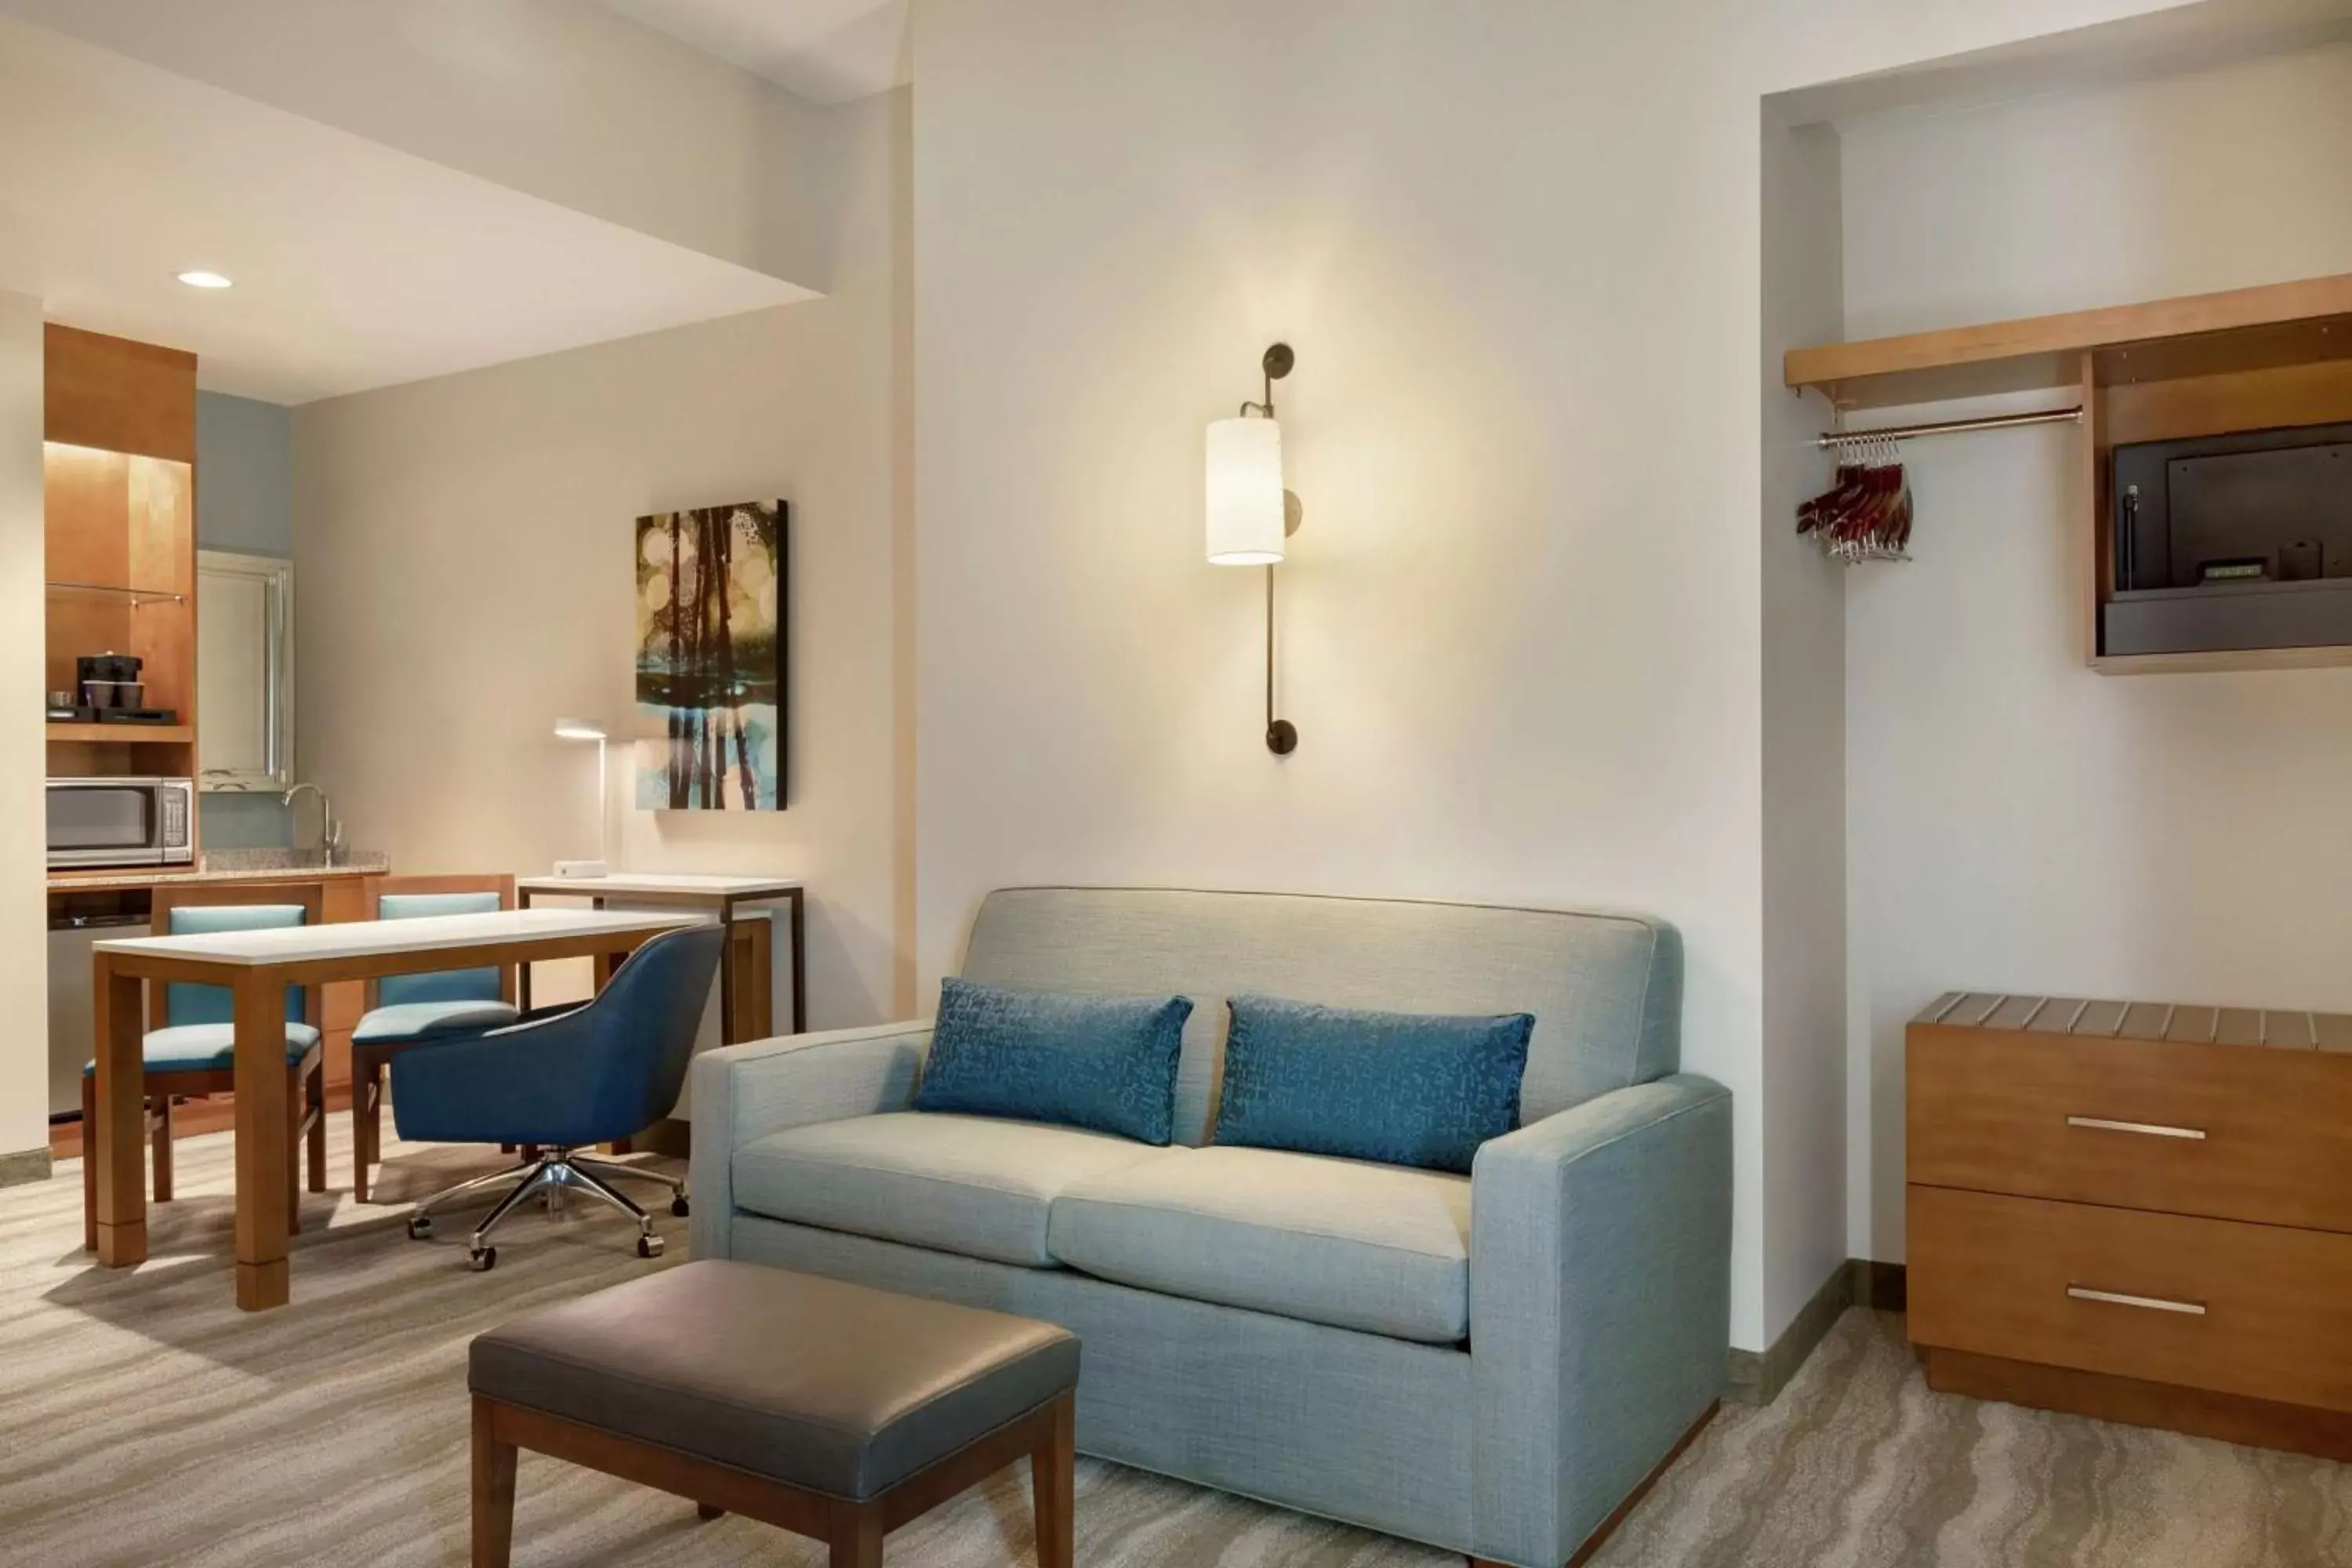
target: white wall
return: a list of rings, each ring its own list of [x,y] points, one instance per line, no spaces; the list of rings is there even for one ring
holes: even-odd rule
[[[1632,100],[1630,79],[1652,74],[1634,40],[1597,40],[1568,6],[1496,5],[1473,26],[1452,6],[1105,4],[935,4],[916,13],[920,965],[925,980],[954,966],[977,900],[991,887],[1036,879],[1280,889],[1638,908],[1674,918],[1687,937],[1686,1063],[1734,1084],[1741,1126],[1740,1343],[1759,1343],[1757,555],[1754,476],[1729,461],[1640,463],[1651,429],[1736,417],[1755,449],[1754,97],[1737,132]],[[1202,426],[1257,393],[1259,353],[1277,338],[1297,348],[1297,369],[1279,388],[1288,477],[1307,512],[1282,577],[1282,706],[1302,740],[1279,761],[1262,743],[1262,594],[1258,575],[1203,563]],[[1744,206],[1750,218],[1744,266],[1656,237]],[[1693,376],[1688,345],[1738,341],[1724,377]]]
[[[2344,270],[2352,249],[2352,182],[2346,179],[2345,151],[2352,142],[2352,45],[2253,58],[2207,71],[2052,95],[1950,114],[1903,113],[1845,126],[1845,309],[1855,338],[2224,289]]]
[[[911,740],[900,689],[906,591],[904,198],[908,95],[903,90],[826,113],[841,160],[842,264],[827,299],[307,406],[294,416],[299,751],[305,773],[330,787],[358,846],[388,849],[398,870],[534,870],[596,849],[593,753],[549,733],[559,713],[628,719],[633,691],[635,517],[654,510],[778,495],[792,503],[788,809],[779,814],[640,813],[628,805],[623,756],[614,752],[615,859],[634,868],[798,872],[809,881],[810,1015],[815,1027],[876,1021],[910,1005],[901,970]]]
[[[45,777],[47,736],[39,719],[44,664],[43,321],[37,299],[0,291],[0,1015],[12,1022],[0,1035],[0,1156],[47,1149],[47,1088],[46,921]]]
[[[1059,878],[1633,905],[1672,917],[1688,939],[1685,1061],[1730,1084],[1738,1107],[1732,1342],[1757,1350],[1783,1326],[1806,1258],[1836,1226],[1836,1156],[1790,1165],[1787,1215],[1767,1213],[1766,1142],[1838,1136],[1803,1082],[1776,1107],[1765,1093],[1759,417],[1759,94],[2154,8],[2143,3],[1679,5],[1593,7],[1507,0],[1464,7],[1377,0],[1339,7],[1251,0],[919,0],[914,16],[919,648],[919,960],[925,981],[954,964],[978,898],[1000,883]],[[1284,577],[1283,704],[1303,738],[1279,763],[1261,744],[1258,583],[1202,563],[1202,426],[1255,392],[1258,353],[1277,336],[1297,346],[1299,367],[1281,390],[1289,472],[1307,515]],[[1766,1256],[1801,1259],[1767,1297]]]
[[[1818,403],[1792,395],[1782,384],[1782,359],[1789,348],[1843,338],[1840,149],[1835,131],[1822,124],[1791,130],[1767,112],[1762,131],[1762,350],[1759,367],[1763,416],[1762,556],[1762,1085],[1766,1126],[1764,1211],[1769,1233],[1764,1284],[1768,1321],[1787,1322],[1846,1261],[1846,1126],[1845,566],[1830,561],[1792,526],[1796,503],[1820,489],[1826,460],[1810,443],[1821,428]]]
[[[2061,427],[1918,442],[1905,452],[1919,512],[1913,564],[1857,570],[1847,601],[1852,1014],[1850,1241],[1857,1257],[1903,1258],[1901,1025],[1920,1005],[1948,986],[2352,1010],[2352,670],[2119,678],[2092,674],[2081,650],[2084,504],[2072,469],[2078,433]],[[1856,337],[2351,271],[2352,49],[2339,47],[1938,117],[1906,115],[1843,126],[1844,288],[1848,324]]]

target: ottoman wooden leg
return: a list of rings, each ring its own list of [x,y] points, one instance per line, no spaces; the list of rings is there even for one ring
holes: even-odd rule
[[[509,1568],[517,1465],[517,1448],[498,1439],[495,1432],[493,1402],[477,1395],[472,1405],[472,1568]]]
[[[1048,1435],[1031,1454],[1035,1535],[1039,1568],[1073,1568],[1074,1542],[1074,1401],[1067,1394],[1055,1403]]]
[[[879,1507],[872,1503],[861,1504],[842,1503],[835,1506],[829,1540],[829,1568],[882,1568],[885,1531],[884,1516]]]

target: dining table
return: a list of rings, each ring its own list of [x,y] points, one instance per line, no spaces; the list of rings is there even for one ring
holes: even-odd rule
[[[223,987],[234,998],[235,1299],[247,1311],[280,1307],[290,1301],[289,1221],[285,1199],[294,1152],[289,1131],[286,988],[587,956],[604,960],[600,973],[655,935],[698,921],[697,916],[677,911],[536,909],[101,941],[92,945],[96,1051],[96,1121],[89,1157],[96,1161],[97,1255],[103,1268],[132,1267],[147,1258],[142,986],[187,982]]]

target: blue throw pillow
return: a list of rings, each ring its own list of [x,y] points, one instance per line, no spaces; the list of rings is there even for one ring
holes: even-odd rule
[[[1214,1142],[1287,1150],[1467,1173],[1480,1143],[1515,1130],[1533,1016],[1445,1016],[1344,1009],[1258,996],[1236,996],[1230,1000],[1231,1022]]]
[[[1174,1090],[1183,1028],[1194,1005],[1188,997],[1098,997],[1026,992],[948,977],[944,980],[933,1041],[914,1104],[916,1110],[1002,1117],[1074,1125],[1163,1146],[1172,1141]]]

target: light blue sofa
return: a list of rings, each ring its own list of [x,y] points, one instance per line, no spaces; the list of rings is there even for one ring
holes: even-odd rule
[[[692,1237],[697,1257],[741,1258],[1050,1320],[1083,1337],[1077,1446],[1110,1459],[1523,1568],[1556,1568],[1582,1544],[1717,1399],[1726,1367],[1732,1171],[1731,1100],[1720,1085],[1676,1071],[1682,955],[1672,927],[1634,917],[1443,904],[1148,889],[1014,889],[989,895],[973,926],[962,974],[1002,985],[1093,994],[1184,994],[1195,998],[1178,1089],[1178,1147],[1164,1150],[1073,1129],[908,1110],[930,1031],[920,1022],[769,1040],[704,1054],[693,1068]],[[1360,1007],[1453,1014],[1534,1013],[1519,1130],[1482,1146],[1470,1177],[1201,1142],[1210,1128],[1229,995],[1244,991]]]

